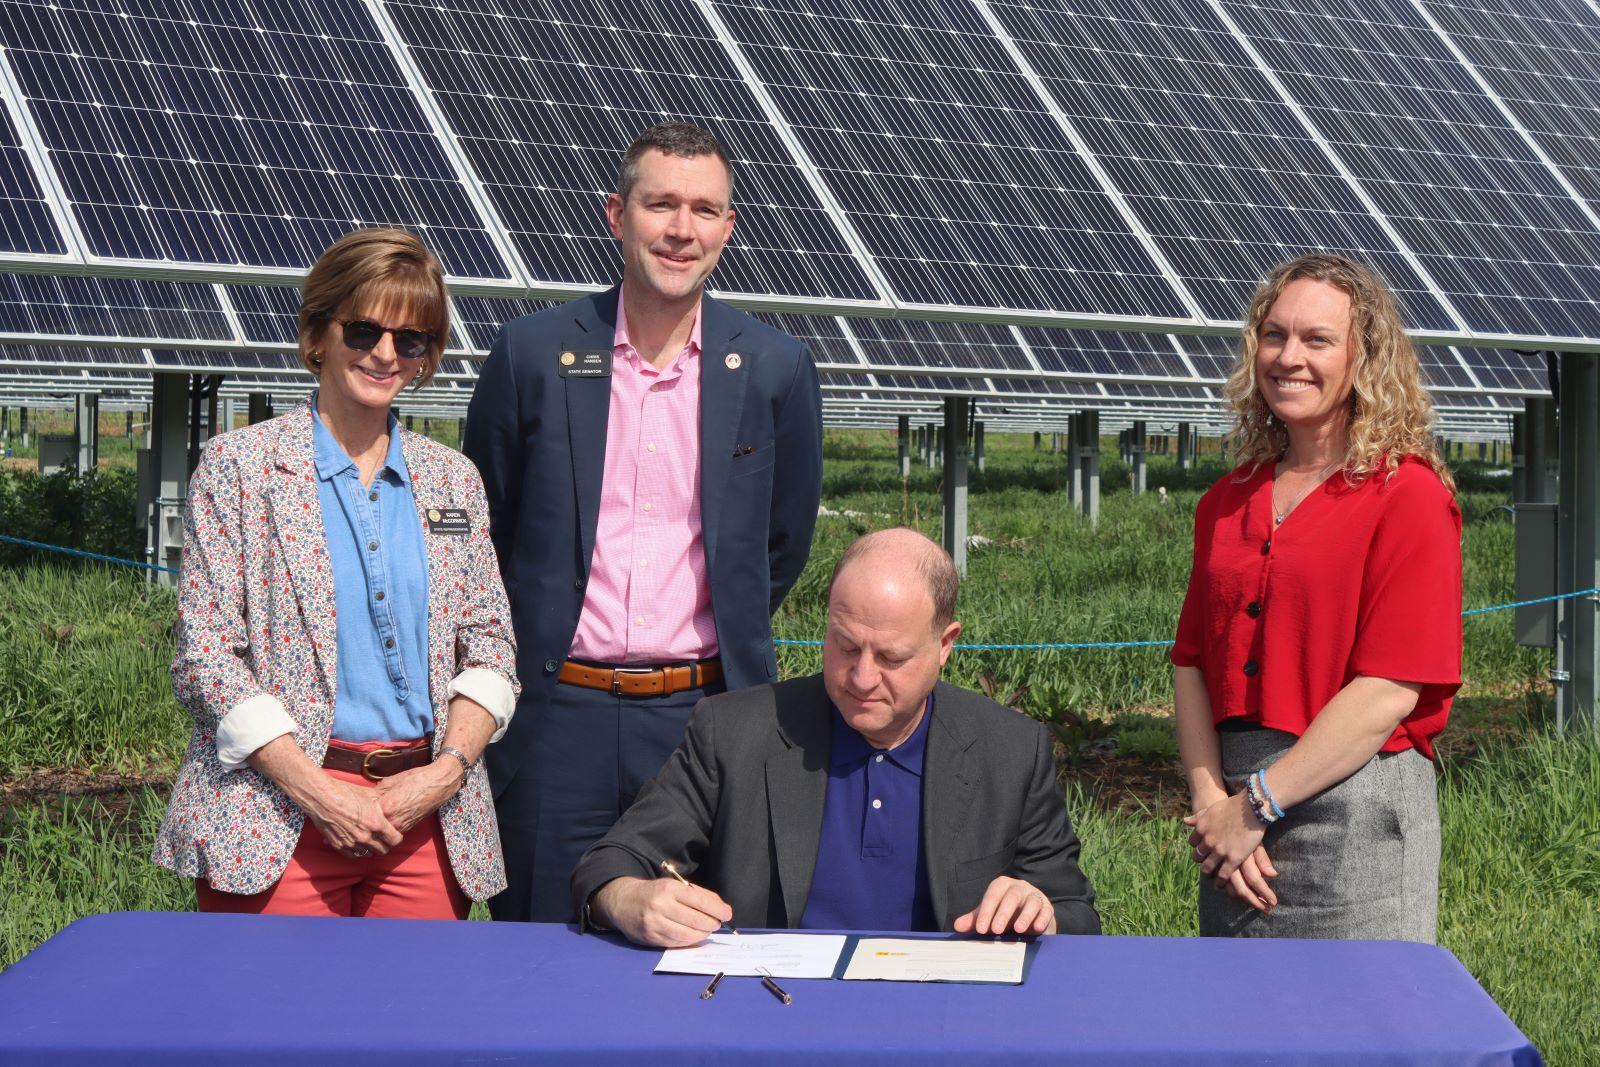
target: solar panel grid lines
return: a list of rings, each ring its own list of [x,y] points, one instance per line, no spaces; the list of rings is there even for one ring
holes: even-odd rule
[[[1187,318],[1188,311],[987,25],[970,7],[900,0],[890,3],[838,0],[809,3],[709,0],[871,252],[903,309],[980,307],[1149,318]]]
[[[1600,13],[1592,4],[1554,0],[1528,0],[1509,12],[1502,0],[1486,5],[1427,2],[1416,4],[1418,10],[1472,69],[1483,85],[1593,221],[1600,198],[1600,71]]]
[[[513,3],[491,0],[439,4],[386,0],[387,15],[521,254],[533,281],[553,288],[609,286],[618,274],[617,256],[602,213],[623,148],[646,126],[674,117],[712,128],[735,162],[737,226],[714,279],[719,292],[873,303],[882,300],[692,0],[659,0],[645,6],[614,1]]]
[[[1404,238],[1472,330],[1497,336],[1531,333],[1582,338],[1600,333],[1600,308],[1591,299],[1600,283],[1600,232],[1408,0],[1365,0],[1335,5],[1323,0],[1270,0],[1253,4],[1212,0],[1229,13],[1374,202]]]
[[[1044,370],[1055,374],[1077,376],[1085,380],[1122,379],[1126,380],[1202,384],[1164,335],[1085,330],[1064,330],[1024,326],[1021,331],[1026,344]]]
[[[0,9],[8,60],[90,254],[104,260],[211,265],[223,269],[293,272],[307,266],[334,238],[356,225],[401,224],[423,232],[451,274],[469,278],[507,278],[507,269],[359,0],[274,0],[256,5],[249,0],[88,0],[69,6],[8,0]]]
[[[15,341],[20,334],[42,341],[65,338],[140,339],[175,338],[224,342],[238,339],[215,289],[207,284],[134,279],[32,274],[0,274],[0,332]]]
[[[1215,13],[1201,0],[992,0],[987,5],[1097,159],[1212,321],[1235,321],[1258,279],[1274,263],[1311,250],[1337,250],[1371,262],[1389,277],[1414,321],[1443,329],[1454,324],[1389,236],[1350,189],[1309,132]]]
[[[41,167],[35,141],[6,65],[4,38],[0,38],[0,249],[7,253],[50,259],[70,257],[73,253],[66,238],[58,204],[47,190],[53,180],[48,168]]]

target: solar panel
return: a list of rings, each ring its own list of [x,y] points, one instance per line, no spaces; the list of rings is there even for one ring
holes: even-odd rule
[[[445,115],[534,281],[560,286],[609,286],[620,273],[616,252],[603,218],[604,195],[612,190],[622,149],[645,127],[673,117],[712,128],[726,146],[736,169],[737,228],[714,278],[720,291],[878,302],[880,296],[696,6],[689,0],[654,0],[646,5],[619,0],[458,0],[430,4],[389,0],[381,4],[440,110]]]
[[[36,336],[57,335],[67,338],[91,337],[153,339],[230,340],[235,336],[212,285],[136,279],[10,274],[0,276],[0,332]]]
[[[66,255],[67,249],[64,241],[9,110],[16,103],[4,81],[0,77],[0,251],[44,255]]]
[[[112,0],[83,0],[73,5],[8,3],[0,7],[0,36],[7,44],[6,56],[91,254],[107,258],[303,269],[336,237],[355,226],[392,223],[421,231],[452,276],[507,280],[510,272],[361,0],[199,0],[130,4]]]
[[[1550,396],[1552,388],[1547,353],[1495,349],[1459,347],[1454,350],[1465,366],[1471,369],[1483,387],[1503,395],[1516,393],[1535,396]]]
[[[1021,329],[1022,338],[1044,370],[1105,378],[1133,375],[1200,382],[1167,335],[1030,328]]]
[[[1400,296],[1412,325],[1446,329],[1454,323],[1257,66],[1205,3],[1195,0],[1042,0],[1013,3],[1001,1],[989,6],[1208,316],[1219,321],[1240,318],[1257,281],[1273,264],[1308,251],[1331,250],[1359,257],[1385,274]]]
[[[779,0],[757,4],[712,0],[712,5],[902,303],[948,307],[979,306],[1125,316],[1188,317],[1186,306],[975,9],[931,0]]]
[[[1600,337],[1600,231],[1418,12],[1405,0],[1220,0],[1225,9],[1390,221],[1471,329],[1491,334]]]
[[[1419,6],[1447,35],[1521,127],[1591,206],[1600,206],[1600,81],[1600,13],[1582,0],[1516,0],[1515,4],[1479,1],[1470,7],[1424,0]]]

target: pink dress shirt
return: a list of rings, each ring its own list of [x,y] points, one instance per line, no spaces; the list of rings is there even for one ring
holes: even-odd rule
[[[572,658],[610,664],[653,664],[710,658],[718,651],[705,559],[701,516],[699,438],[701,327],[698,314],[688,343],[665,369],[657,370],[630,344],[623,302],[619,296],[603,478],[595,544],[583,605],[570,653]]]

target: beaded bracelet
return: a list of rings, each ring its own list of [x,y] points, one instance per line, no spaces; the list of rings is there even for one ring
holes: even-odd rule
[[[1247,800],[1258,821],[1265,826],[1270,825],[1278,819],[1262,798],[1259,786],[1259,772],[1254,772],[1247,778],[1246,787]]]
[[[1276,803],[1266,782],[1265,775],[1266,767],[1256,771],[1256,778],[1261,793],[1265,798],[1275,816],[1275,820],[1283,818],[1285,813]]]

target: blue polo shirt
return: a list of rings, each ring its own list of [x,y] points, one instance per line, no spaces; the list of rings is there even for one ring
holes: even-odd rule
[[[836,709],[832,709],[830,766],[817,858],[806,907],[799,924],[802,929],[929,931],[937,929],[928,886],[922,831],[922,784],[926,741],[934,704],[930,693],[920,724],[904,742],[890,750],[877,749],[850,727]]]
[[[421,525],[394,415],[389,416],[389,450],[370,487],[362,486],[358,467],[323,424],[313,401],[315,457],[320,505],[334,579],[337,644],[337,689],[332,737],[351,742],[416,740],[434,730],[428,676],[428,563]]]

